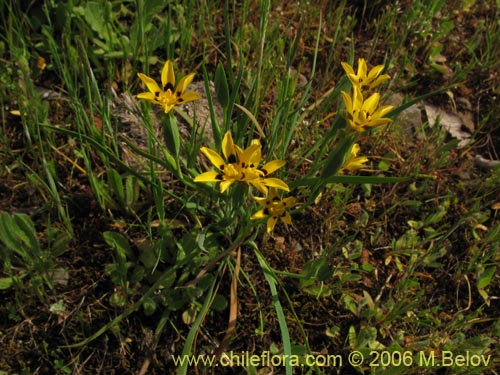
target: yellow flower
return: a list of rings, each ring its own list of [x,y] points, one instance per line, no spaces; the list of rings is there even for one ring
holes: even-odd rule
[[[220,190],[222,194],[230,185],[237,181],[241,181],[253,186],[263,194],[267,194],[269,187],[290,191],[288,185],[280,179],[266,177],[283,166],[287,162],[280,160],[274,160],[267,163],[259,169],[259,165],[261,161],[261,145],[258,140],[254,140],[250,146],[244,150],[234,144],[230,132],[226,132],[222,142],[222,149],[223,157],[213,150],[204,146],[200,150],[220,172],[212,171],[203,173],[195,177],[194,182],[220,182]]]
[[[346,109],[347,119],[350,126],[357,132],[363,132],[367,128],[380,126],[391,122],[392,120],[383,116],[389,113],[393,108],[393,106],[385,106],[378,108],[380,97],[380,93],[375,93],[365,100],[364,99],[360,87],[354,87],[352,96],[343,91],[341,92]]]
[[[356,75],[352,66],[344,62],[341,63],[343,68],[345,71],[353,86],[354,87],[358,87],[362,90],[368,90],[372,89],[376,87],[386,80],[391,77],[387,74],[380,74],[384,68],[383,64],[373,67],[367,75],[367,65],[366,60],[362,58],[358,59],[358,60],[358,70]]]
[[[267,233],[271,233],[273,231],[278,219],[289,225],[293,224],[291,217],[287,210],[293,206],[296,201],[296,197],[291,197],[280,199],[277,190],[274,188],[270,188],[267,197],[253,197],[260,205],[264,207],[251,216],[251,219],[262,219],[268,217],[267,224]]]
[[[338,173],[343,174],[345,170],[351,171],[355,171],[360,169],[364,167],[364,165],[363,164],[367,162],[369,158],[363,156],[359,157],[357,156],[358,152],[359,154],[360,148],[359,144],[354,144],[351,150],[351,151],[350,155],[348,159],[340,169]]]
[[[201,98],[200,94],[193,92],[186,92],[187,87],[192,81],[195,74],[191,73],[183,77],[175,87],[175,78],[173,66],[170,60],[167,60],[162,70],[161,77],[161,88],[155,80],[139,72],[138,76],[148,89],[150,92],[144,92],[137,95],[138,98],[146,100],[163,108],[165,113],[169,113],[173,108],[174,106],[199,99]]]

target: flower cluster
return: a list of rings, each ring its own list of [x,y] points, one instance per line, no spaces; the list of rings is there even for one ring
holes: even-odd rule
[[[263,219],[267,217],[267,232],[270,233],[273,231],[278,219],[291,226],[292,222],[291,217],[287,209],[294,206],[296,199],[295,197],[289,197],[281,199],[276,189],[272,187],[266,197],[254,197],[257,203],[263,207],[252,216],[251,219]]]
[[[220,192],[224,193],[233,183],[244,183],[255,188],[265,196],[253,198],[262,208],[252,215],[251,219],[267,219],[267,233],[273,232],[276,223],[280,220],[286,224],[292,225],[291,214],[287,211],[296,204],[296,197],[281,198],[280,191],[290,192],[289,187],[282,179],[268,176],[285,165],[285,160],[272,160],[261,166],[262,158],[260,140],[254,139],[248,147],[244,149],[235,144],[230,132],[226,132],[223,138],[221,146],[221,155],[216,151],[206,147],[201,147],[200,151],[205,155],[217,170],[213,170],[202,173],[194,178],[194,182],[220,182]],[[394,108],[390,106],[379,106],[380,94],[374,93],[368,96],[366,92],[372,90],[389,78],[388,74],[381,74],[385,66],[379,65],[373,68],[368,72],[366,61],[361,58],[358,62],[358,68],[357,72],[348,64],[343,62],[342,66],[352,85],[352,93],[341,92],[346,109],[346,119],[351,129],[358,133],[392,122],[390,118],[384,117]],[[187,87],[192,81],[195,73],[190,73],[182,78],[176,86],[173,68],[171,61],[166,61],[161,74],[161,86],[153,79],[141,73],[137,74],[149,91],[138,94],[137,97],[162,107],[165,113],[169,113],[176,105],[195,100],[201,97],[198,93],[186,91]],[[350,143],[350,148],[345,151],[348,155],[342,155],[345,161],[337,173],[342,174],[348,171],[356,171],[363,168],[369,158],[358,155],[361,147],[356,143]]]
[[[142,73],[138,73],[138,76],[148,89],[149,91],[137,95],[138,98],[146,100],[163,108],[165,113],[168,113],[177,105],[196,100],[201,98],[200,94],[193,92],[186,92],[187,87],[192,81],[195,75],[193,72],[183,77],[175,87],[175,75],[171,61],[167,60],[162,70],[161,79],[162,87],[160,87],[156,81]]]
[[[373,68],[367,74],[367,65],[365,60],[361,58],[358,62],[358,70],[356,75],[353,68],[348,64],[343,62],[342,65],[352,85],[352,95],[343,91],[341,92],[346,109],[346,113],[347,121],[351,128],[357,132],[362,132],[369,128],[376,127],[390,123],[392,119],[384,117],[387,114],[394,108],[390,105],[379,107],[380,93],[375,93],[365,99],[365,92],[374,88],[389,78],[389,75],[385,74],[381,75],[384,65],[379,65]]]
[[[220,190],[222,194],[230,185],[238,181],[244,182],[254,187],[262,193],[266,195],[268,192],[268,187],[289,191],[288,185],[282,179],[267,177],[278,169],[285,165],[286,161],[278,160],[271,161],[258,168],[262,160],[261,153],[261,144],[257,139],[253,140],[251,145],[244,150],[238,146],[234,144],[233,139],[229,131],[225,133],[222,143],[222,149],[223,157],[213,150],[204,146],[200,150],[220,172],[209,171],[196,176],[194,182],[220,182]]]
[[[278,193],[278,189],[289,192],[289,186],[279,178],[267,177],[273,172],[285,165],[285,161],[279,160],[273,160],[259,167],[262,159],[260,142],[255,138],[250,146],[244,149],[234,144],[233,139],[230,132],[226,132],[222,142],[222,156],[210,148],[202,147],[201,151],[219,171],[210,171],[202,173],[194,178],[194,182],[220,182],[220,192],[224,192],[235,182],[244,182],[256,188],[265,197],[253,197],[257,202],[264,207],[252,216],[251,219],[262,219],[268,216],[267,225],[267,233],[272,232],[279,218],[287,224],[291,224],[291,216],[286,210],[295,203],[295,198],[291,197],[280,200]]]

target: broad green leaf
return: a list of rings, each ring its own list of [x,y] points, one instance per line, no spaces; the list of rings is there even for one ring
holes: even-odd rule
[[[121,261],[125,261],[127,257],[134,257],[128,241],[124,236],[117,232],[107,231],[103,233],[104,240],[107,244],[115,249],[120,260]]]
[[[19,242],[13,234],[14,232],[13,227],[14,225],[12,217],[6,212],[2,212],[0,215],[0,240],[4,242],[7,247],[14,251],[17,251],[19,246]]]
[[[51,244],[50,249],[52,255],[56,257],[61,255],[66,252],[70,249],[69,244],[72,238],[72,237],[69,233],[65,232],[58,234]]]
[[[222,312],[227,308],[228,304],[228,302],[226,298],[222,295],[221,294],[217,294],[214,298],[212,303],[212,307],[215,311]]]
[[[8,289],[12,286],[13,282],[13,281],[12,277],[7,277],[5,278],[0,278],[0,290],[4,290]]]
[[[313,259],[305,264],[301,272],[301,276],[300,282],[301,286],[306,286],[311,285],[315,281],[325,281],[333,275],[333,272],[329,266],[324,259]]]
[[[480,274],[479,279],[477,285],[478,289],[482,289],[489,285],[492,279],[495,274],[496,268],[496,266],[488,267],[485,271]]]
[[[145,299],[143,303],[143,309],[146,316],[151,316],[156,310],[157,309],[157,305],[155,301],[152,297],[149,297]]]
[[[132,208],[133,206],[137,201],[139,197],[140,192],[138,180],[133,176],[127,176],[125,180],[125,204],[127,208]]]
[[[12,244],[15,246],[11,249],[17,252],[22,250],[18,247],[22,242],[27,249],[31,250],[36,253],[39,251],[39,244],[35,227],[30,217],[25,214],[14,214],[10,217],[5,213],[7,216],[3,215],[1,221],[3,221],[2,228],[0,231],[5,242],[10,248]]]
[[[84,15],[85,19],[94,31],[98,34],[100,38],[104,39],[107,43],[109,48],[118,42],[116,35],[112,31],[112,27],[109,23],[105,18],[105,14],[110,14],[111,10],[111,4],[107,2],[101,2],[91,1],[86,4],[84,11]],[[104,8],[108,6],[108,9]]]

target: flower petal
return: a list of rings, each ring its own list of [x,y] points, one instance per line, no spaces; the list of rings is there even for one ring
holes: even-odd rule
[[[352,147],[351,151],[351,155],[353,155],[355,157],[359,153],[360,149],[360,148],[359,144],[355,143]]]
[[[220,187],[220,192],[223,193],[228,189],[231,184],[233,184],[234,180],[230,179],[232,180],[226,180],[221,182]]]
[[[263,171],[265,176],[272,173],[286,164],[286,161],[282,160],[274,160],[265,164],[261,169],[262,173]]]
[[[374,117],[382,117],[391,112],[394,107],[394,106],[389,105],[378,108],[372,115]]]
[[[221,170],[223,170],[225,166],[226,165],[224,160],[223,159],[218,153],[211,149],[206,147],[201,147],[200,150],[210,161],[214,166]]]
[[[269,194],[268,193],[268,189],[264,183],[264,180],[259,178],[254,179],[250,180],[249,179],[248,183],[255,187],[260,192],[265,195]]]
[[[365,128],[366,124],[358,124],[353,121],[349,121],[349,124],[352,129],[357,132],[360,133],[365,131]]]
[[[179,101],[183,103],[201,99],[201,95],[199,93],[193,92],[184,92],[179,99]]]
[[[172,62],[169,60],[167,60],[162,70],[161,77],[162,85],[165,91],[169,89],[173,92],[174,91],[175,83],[175,76]]]
[[[367,64],[365,59],[363,58],[359,58],[358,61],[358,70],[357,74],[358,78],[362,78],[366,77],[367,73]]]
[[[146,92],[137,94],[137,99],[143,99],[149,101],[153,103],[158,104],[158,101],[155,95],[151,92]]]
[[[267,197],[253,197],[254,200],[259,204],[264,207],[268,205],[269,203],[269,201]]]
[[[368,74],[368,80],[370,81],[374,81],[380,74],[384,68],[384,65],[378,65],[373,68],[372,68]],[[373,86],[373,83],[372,84]]]
[[[352,66],[345,62],[341,62],[341,64],[343,68],[347,75],[355,75],[354,68],[353,70]]]
[[[283,205],[288,208],[294,206],[296,202],[296,197],[287,197],[282,200]]]
[[[271,216],[267,221],[267,233],[271,233],[273,231],[277,221],[277,218],[273,216]]]
[[[228,130],[224,136],[223,140],[222,141],[222,151],[228,163],[233,163],[237,162],[237,155],[235,150],[235,146],[230,132]]]
[[[375,93],[372,95],[367,99],[363,102],[362,109],[373,115],[375,112],[377,108],[380,99],[380,95],[379,93]]]
[[[261,219],[263,219],[267,217],[268,215],[263,212],[265,211],[264,209],[260,209],[260,210],[253,214],[251,217],[252,220]]]
[[[380,76],[371,83],[370,87],[373,88],[377,87],[379,85],[386,80],[390,79],[390,76],[387,74],[385,74]]]
[[[174,108],[176,104],[166,103],[163,104],[164,112],[164,113],[168,113]]]
[[[141,73],[137,73],[142,82],[146,85],[149,91],[155,95],[159,95],[162,91],[155,80]]]
[[[265,186],[272,187],[283,190],[289,192],[290,190],[288,186],[285,182],[278,178],[266,178],[261,180],[261,183],[265,185]]]
[[[195,73],[190,73],[182,78],[179,82],[175,90],[176,94],[178,97],[182,95],[185,91],[187,88],[187,87],[192,81],[194,79]]]
[[[281,216],[281,220],[285,223],[289,225],[292,225],[292,221],[291,216],[289,213],[290,212],[285,212],[283,216]]]
[[[388,118],[376,118],[378,119],[374,119],[369,122],[362,125],[364,127],[376,127],[387,124],[392,122],[392,119]]]
[[[350,159],[343,165],[339,171],[339,174],[344,174],[342,173],[346,170],[351,171],[355,171],[364,168],[364,163],[368,162],[368,158],[366,157],[360,156],[362,157],[355,157]]]
[[[352,99],[350,95],[343,91],[341,91],[341,92],[346,109],[346,111],[351,114],[352,114],[353,110],[353,103]]]
[[[252,145],[245,149],[239,156],[239,160],[245,168],[249,166],[253,168],[256,168],[260,162],[261,158],[261,148],[260,144],[252,144]]]
[[[217,182],[221,181],[220,174],[214,171],[207,171],[209,172],[205,172],[197,176],[192,180],[195,182]]]

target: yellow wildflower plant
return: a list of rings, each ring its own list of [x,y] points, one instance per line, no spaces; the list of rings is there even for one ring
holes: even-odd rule
[[[382,70],[384,69],[384,65],[378,65],[373,68],[368,72],[367,64],[364,58],[360,58],[358,61],[358,69],[356,74],[354,68],[346,62],[342,62],[341,64],[349,79],[354,87],[358,87],[362,90],[369,90],[374,88],[391,77],[387,74],[381,74]]]
[[[225,192],[232,184],[238,181],[244,182],[254,187],[264,194],[268,194],[268,187],[289,191],[288,185],[282,179],[266,177],[278,169],[285,165],[286,161],[278,160],[271,161],[258,168],[262,160],[261,153],[261,145],[258,140],[254,140],[250,146],[244,150],[238,146],[234,144],[233,139],[229,131],[225,133],[222,143],[222,156],[212,149],[205,147],[201,147],[200,150],[220,172],[210,171],[202,173],[194,178],[194,182],[220,182],[220,189],[221,193]]]
[[[341,92],[346,108],[347,120],[352,129],[358,132],[362,132],[369,128],[377,127],[392,122],[391,118],[383,117],[390,112],[394,107],[390,105],[379,107],[380,95],[379,93],[375,93],[365,100],[364,99],[360,87],[354,87],[352,96],[343,91]]]
[[[355,171],[363,168],[364,167],[364,163],[368,162],[368,158],[363,156],[357,156],[360,150],[360,148],[359,144],[354,144],[351,150],[350,155],[347,160],[341,168],[340,167],[339,173],[342,174],[346,171]]]
[[[191,73],[185,76],[178,82],[177,86],[175,86],[175,76],[171,60],[167,60],[162,70],[161,77],[161,82],[162,86],[160,87],[156,81],[142,73],[138,73],[138,76],[148,89],[150,92],[144,92],[137,95],[137,98],[145,100],[162,107],[165,113],[169,113],[175,106],[188,102],[200,99],[201,95],[195,92],[186,91],[187,87],[192,81],[196,73]]]
[[[267,218],[267,233],[271,233],[279,219],[290,226],[292,223],[291,215],[287,210],[292,207],[296,201],[296,197],[289,197],[281,199],[276,188],[270,188],[267,197],[254,197],[254,200],[264,208],[261,209],[251,216],[251,220]]]

